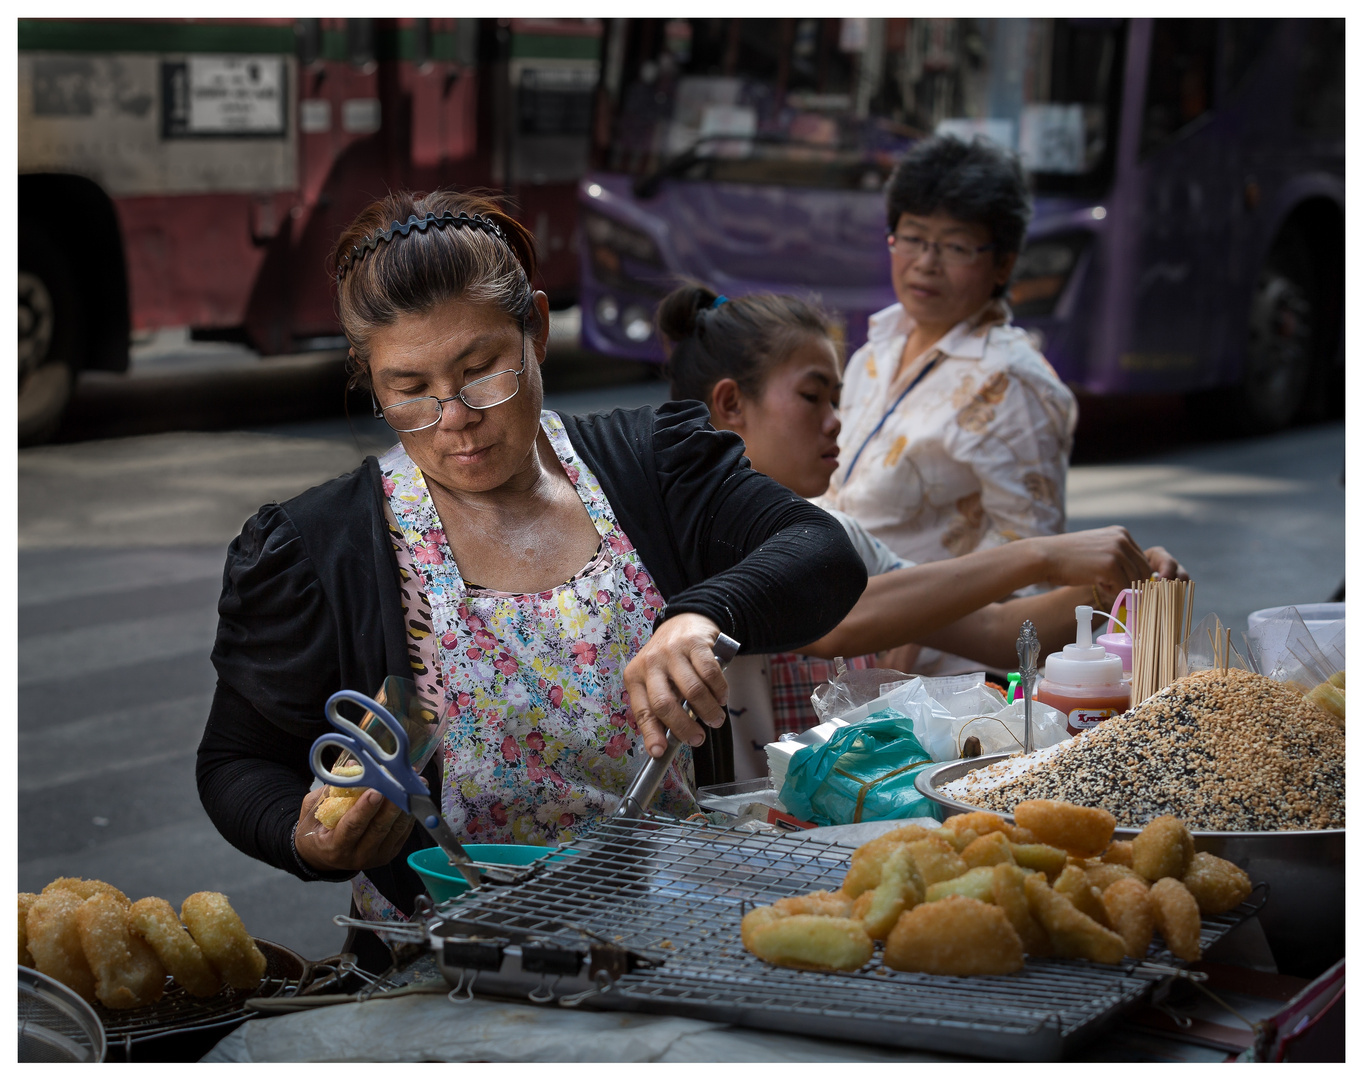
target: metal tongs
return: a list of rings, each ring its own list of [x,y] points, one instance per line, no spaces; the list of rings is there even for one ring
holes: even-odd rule
[[[664,777],[683,744],[676,734],[669,730],[665,752],[659,758],[648,758],[629,784],[616,809],[611,815],[612,819],[642,817],[653,800]],[[723,668],[735,657],[740,647],[740,643],[722,633],[718,637],[712,648],[713,653]],[[684,700],[681,704],[693,718],[698,719]]]
[[[1031,752],[1035,749],[1032,716],[1032,693],[1037,674],[1037,665],[1040,652],[1040,645],[1034,625],[1030,620],[1024,620],[1016,646],[1020,667],[1019,672],[1024,704],[1025,731],[1024,752]]]

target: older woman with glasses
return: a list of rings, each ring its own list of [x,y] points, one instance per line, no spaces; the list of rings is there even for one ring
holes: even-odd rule
[[[817,638],[837,624],[861,594],[867,576],[844,531],[831,517],[747,466],[740,438],[711,428],[705,406],[695,402],[585,417],[561,417],[540,407],[549,311],[544,293],[533,290],[535,255],[527,230],[485,200],[441,191],[425,197],[393,193],[362,212],[336,248],[338,306],[358,383],[369,386],[376,410],[398,434],[397,445],[352,473],[257,512],[230,547],[213,660],[220,678],[197,762],[201,799],[221,833],[242,850],[308,880],[352,880],[355,909],[368,920],[409,915],[421,886],[404,857],[430,841],[377,792],[367,792],[329,829],[315,818],[322,789],[310,791],[309,745],[326,727],[323,704],[336,689],[374,693],[389,676],[408,676],[449,725],[423,775],[452,829],[467,840],[545,844],[566,840],[614,806],[646,755],[661,756],[669,730],[686,743],[663,783],[656,808],[679,815],[694,811],[693,784],[729,779],[733,769],[729,732],[709,739],[681,703],[713,730],[725,724],[726,681],[711,649],[724,632],[750,651],[771,652]],[[387,962],[378,939],[363,931],[352,945],[369,967]]]
[[[916,143],[895,171],[886,191],[891,279],[899,303],[870,317],[867,343],[847,362],[841,409],[840,461],[822,505],[848,513],[899,556],[916,564],[948,558],[1026,537],[1061,533],[1065,528],[1065,476],[1077,415],[1076,400],[1021,328],[1014,327],[1004,296],[1032,209],[1026,182],[1017,160],[982,140],[967,143],[947,135]],[[927,652],[916,660],[905,653],[894,659],[926,673],[944,673],[960,664]]]

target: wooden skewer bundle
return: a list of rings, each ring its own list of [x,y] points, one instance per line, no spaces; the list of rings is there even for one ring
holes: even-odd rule
[[[1185,674],[1186,661],[1183,647],[1189,636],[1193,609],[1192,601],[1195,584],[1191,581],[1165,580],[1134,581],[1130,627],[1133,646],[1132,703],[1137,705]]]

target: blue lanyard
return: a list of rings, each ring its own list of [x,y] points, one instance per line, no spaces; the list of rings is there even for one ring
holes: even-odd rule
[[[887,420],[896,410],[908,394],[920,384],[923,380],[936,366],[941,356],[933,358],[900,394],[883,415],[874,428],[864,440],[853,457],[845,474],[844,483],[847,483],[853,471],[863,452],[871,441],[882,429]]]

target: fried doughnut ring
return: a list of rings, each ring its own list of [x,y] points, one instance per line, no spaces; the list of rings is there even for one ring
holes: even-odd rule
[[[1001,863],[1015,863],[1010,840],[1003,832],[992,832],[980,836],[961,851],[961,856],[970,868],[991,866]]]
[[[164,994],[166,972],[149,946],[129,931],[127,907],[110,894],[101,892],[82,902],[76,912],[75,919],[82,948],[96,979],[96,994],[100,1002],[110,1009],[128,1009],[155,1002]]]
[[[1133,841],[1133,869],[1149,881],[1154,882],[1165,877],[1179,879],[1183,877],[1194,855],[1193,840],[1185,826],[1179,819],[1169,815],[1163,815],[1152,820]]]
[[[801,914],[845,918],[849,917],[854,903],[843,893],[822,890],[794,897],[785,897],[774,902],[772,907],[785,917]]]
[[[1057,955],[1063,957],[1079,957],[1107,964],[1118,964],[1125,953],[1125,941],[1117,934],[1099,924],[1078,910],[1067,897],[1054,891],[1040,877],[1030,876],[1023,884],[1032,914],[1047,932]]]
[[[861,920],[869,936],[876,940],[884,940],[903,912],[919,903],[922,897],[915,881],[909,853],[903,846],[887,858],[883,864],[882,880],[876,889],[864,893],[853,903],[852,916]]]
[[[1156,925],[1171,952],[1181,960],[1196,961],[1201,957],[1200,929],[1201,923],[1198,903],[1189,891],[1179,880],[1167,877],[1159,880],[1151,886],[1149,893]]]
[[[18,897],[18,963],[22,966],[34,968],[34,960],[27,947],[27,930],[26,926],[28,911],[38,894],[19,892]]]
[[[45,891],[29,906],[26,923],[27,944],[37,970],[61,982],[88,1002],[96,1001],[96,981],[82,946],[76,920],[76,912],[84,901],[81,897],[67,890],[56,889]]]
[[[129,899],[123,892],[106,882],[96,879],[83,879],[75,877],[57,878],[44,887],[43,892],[62,890],[70,892],[85,900],[99,893],[105,893],[115,896],[126,908],[130,903]]]
[[[1110,926],[1123,938],[1127,955],[1141,960],[1147,955],[1155,925],[1155,919],[1147,885],[1142,879],[1135,876],[1115,880],[1103,891],[1102,900]]]
[[[236,989],[252,989],[258,986],[266,971],[267,962],[225,895],[217,892],[206,891],[193,894],[184,901],[181,911],[181,919],[211,965],[230,986]]]
[[[1024,950],[1018,935],[1004,912],[996,906],[965,896],[951,896],[942,900],[921,904],[903,914],[889,934],[884,952],[885,965],[897,970],[961,976],[988,974],[1008,974],[1024,966]]]
[[[183,927],[172,906],[164,898],[148,897],[135,902],[128,911],[129,928],[152,948],[160,962],[170,974],[192,997],[212,997],[222,988],[222,981],[203,955],[202,951]]]
[[[862,923],[855,919],[803,914],[784,916],[773,907],[756,907],[745,914],[741,926],[741,935],[744,946],[753,955],[778,966],[809,970],[856,971],[871,959],[874,946]]]
[[[1195,852],[1182,882],[1194,897],[1202,914],[1211,915],[1222,914],[1246,900],[1252,889],[1252,883],[1246,872],[1232,863],[1206,852]]]
[[[1065,849],[1068,853],[1083,858],[1099,855],[1110,845],[1116,821],[1112,814],[1100,808],[1083,807],[1062,801],[1039,799],[1020,802],[1013,810],[1017,822],[1032,832],[1040,842]]]
[[[1007,916],[1019,937],[1027,955],[1039,957],[1050,956],[1053,950],[1048,934],[1032,915],[1024,889],[1024,879],[1037,872],[1025,870],[1012,864],[997,864],[992,870],[993,879],[992,883],[993,901]]]

